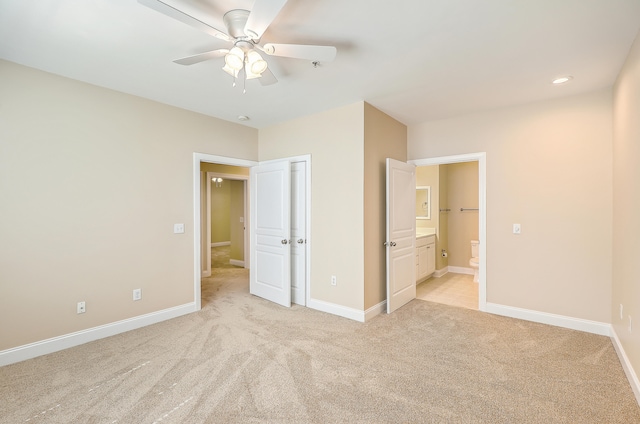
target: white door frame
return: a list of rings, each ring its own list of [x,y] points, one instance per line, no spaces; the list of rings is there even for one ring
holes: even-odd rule
[[[249,184],[249,175],[231,174],[207,171],[206,174],[206,190],[205,194],[206,202],[206,214],[207,230],[210,230],[211,220],[211,178],[216,177],[223,178],[224,180],[243,181],[243,191],[244,203],[243,214],[245,231],[243,235],[244,243],[243,256],[244,268],[249,268],[249,233],[247,225],[248,224]],[[211,275],[211,231],[207,231],[205,244],[208,255],[205,255],[206,259],[206,266],[203,272],[203,277],[207,277]]]
[[[407,162],[419,166],[442,165],[456,163],[478,161],[478,182],[479,198],[479,240],[480,244],[479,277],[479,290],[478,309],[483,312],[486,311],[487,297],[486,261],[487,257],[486,228],[486,152],[475,153],[411,160]]]
[[[202,272],[201,255],[201,179],[200,163],[211,163],[244,167],[251,167],[257,165],[259,162],[195,152],[193,154],[193,186],[194,216],[193,220],[194,254],[194,292],[195,310],[201,310],[201,276]],[[249,224],[245,221],[245,226]]]

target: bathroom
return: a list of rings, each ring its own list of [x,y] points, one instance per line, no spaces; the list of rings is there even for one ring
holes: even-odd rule
[[[425,300],[473,309],[478,309],[478,288],[476,259],[472,262],[472,241],[479,241],[479,218],[478,161],[416,167],[416,236],[435,234],[435,270],[426,277],[418,272],[417,291],[417,298]],[[419,237],[416,246],[420,245]]]

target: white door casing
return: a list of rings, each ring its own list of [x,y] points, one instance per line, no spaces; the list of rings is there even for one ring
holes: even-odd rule
[[[416,298],[415,236],[415,193],[416,181],[414,165],[387,158],[386,165],[386,247],[387,313],[391,313],[412,300]]]
[[[292,200],[291,221],[291,275],[292,303],[306,305],[306,264],[307,260],[306,253],[307,233],[306,222],[306,162],[293,162],[291,165],[291,196]]]
[[[251,254],[250,293],[287,307],[291,306],[291,225],[290,221],[291,209],[291,173],[289,161],[280,161],[254,167],[250,169],[251,187]]]

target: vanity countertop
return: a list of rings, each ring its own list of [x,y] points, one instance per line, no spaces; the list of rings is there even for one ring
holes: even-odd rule
[[[416,238],[421,238],[429,236],[437,234],[436,233],[436,229],[434,228],[417,228],[416,231]]]

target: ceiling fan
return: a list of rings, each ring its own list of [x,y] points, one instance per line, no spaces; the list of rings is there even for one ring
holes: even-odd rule
[[[315,67],[320,62],[330,62],[335,58],[337,50],[332,46],[327,46],[267,43],[261,46],[260,41],[263,34],[288,0],[256,0],[251,11],[237,9],[228,11],[223,17],[223,21],[226,27],[226,32],[217,29],[191,16],[160,0],[138,0],[139,3],[159,12],[203,31],[217,38],[234,44],[228,49],[218,49],[175,60],[174,62],[183,65],[190,65],[224,56],[225,60],[223,70],[234,77],[234,87],[236,78],[242,77],[244,80],[258,78],[262,85],[270,85],[276,83],[277,79],[269,69],[267,64],[258,51],[271,56],[305,59],[313,62]]]

